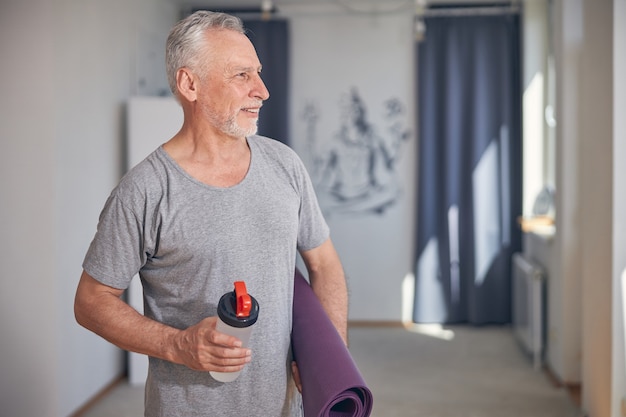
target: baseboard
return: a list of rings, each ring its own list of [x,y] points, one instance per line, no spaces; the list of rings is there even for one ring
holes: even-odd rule
[[[125,374],[121,374],[97,393],[81,407],[68,417],[81,417],[97,403],[103,398],[109,394],[115,387],[124,381],[126,377]]]
[[[580,408],[582,403],[581,397],[582,385],[579,383],[563,383],[557,376],[555,372],[551,369],[549,365],[544,365],[543,370],[549,380],[554,386],[558,388],[562,388],[566,390],[570,398],[577,407]]]
[[[359,320],[352,320],[348,322],[348,327],[356,327],[354,328],[363,327],[387,327],[402,328],[406,325],[401,321],[391,321]]]

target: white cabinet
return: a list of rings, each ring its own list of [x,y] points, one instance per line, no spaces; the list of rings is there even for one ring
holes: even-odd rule
[[[183,119],[182,109],[175,99],[171,97],[134,97],[129,100],[127,109],[128,125],[127,150],[128,157],[126,166],[129,168],[137,164],[158,147],[176,134],[182,125]],[[147,357],[133,352],[129,352],[128,368],[130,384],[143,384],[146,380],[148,365]],[[128,291],[128,303],[139,312],[143,313],[143,300],[141,284],[138,276],[134,276]]]

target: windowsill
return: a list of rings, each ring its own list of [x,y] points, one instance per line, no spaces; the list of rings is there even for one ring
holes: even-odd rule
[[[554,236],[556,231],[556,227],[554,223],[554,219],[550,217],[542,216],[538,216],[530,218],[519,217],[518,222],[521,228],[524,233],[529,233],[545,239],[550,241]]]

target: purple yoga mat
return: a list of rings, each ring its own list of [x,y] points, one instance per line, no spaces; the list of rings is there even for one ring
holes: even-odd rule
[[[367,386],[343,341],[323,309],[316,295],[298,270],[295,272],[292,341],[294,358],[297,364],[302,384],[302,396],[305,417],[368,417],[372,411],[373,400],[371,392]]]

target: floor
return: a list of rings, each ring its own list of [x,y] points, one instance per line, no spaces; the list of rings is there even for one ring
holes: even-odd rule
[[[576,398],[563,388],[557,386],[547,372],[533,369],[531,358],[524,353],[514,338],[510,327],[464,327],[413,326],[409,330],[402,327],[350,327],[350,351],[374,397],[373,417],[579,417],[583,416],[576,403]],[[130,386],[124,379],[90,406],[72,417],[138,417],[143,415],[143,386]]]

